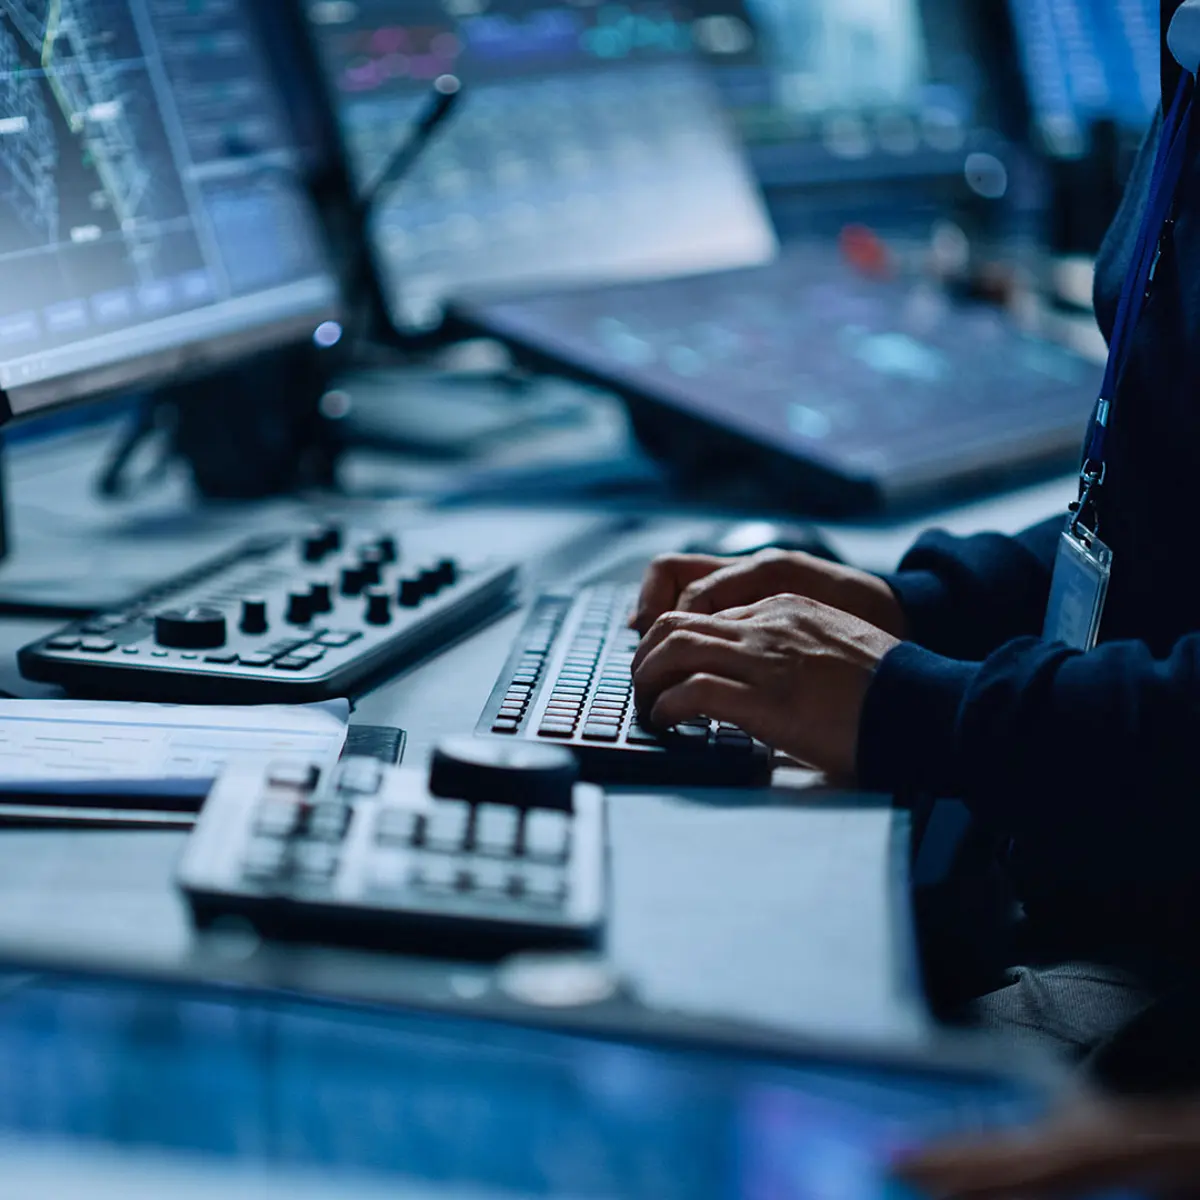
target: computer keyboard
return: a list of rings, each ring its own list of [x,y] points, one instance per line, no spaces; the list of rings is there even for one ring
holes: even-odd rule
[[[439,746],[429,772],[389,767],[374,759],[347,759],[324,776],[306,761],[232,767],[215,785],[190,836],[177,879],[202,927],[233,918],[267,936],[430,952],[441,956],[490,958],[518,950],[591,946],[602,938],[607,904],[605,795],[597,788],[577,783],[578,769],[570,754],[556,747],[525,747],[521,754],[468,737]]]
[[[730,786],[765,784],[770,778],[771,756],[767,748],[736,727],[707,720],[688,721],[667,732],[650,729],[641,722],[635,710],[630,669],[639,638],[626,624],[638,594],[635,585],[596,585],[573,596],[544,595],[537,600],[483,713],[476,732],[489,737],[570,747],[579,760],[583,777],[598,782]]]
[[[510,609],[519,568],[507,561],[458,559],[435,549],[437,536],[411,536],[402,542],[392,535],[328,525],[301,534],[252,539],[227,554],[148,591],[123,606],[74,623],[20,650],[19,667],[28,679],[61,685],[74,694],[167,702],[300,703],[356,694],[385,672],[432,651]]]

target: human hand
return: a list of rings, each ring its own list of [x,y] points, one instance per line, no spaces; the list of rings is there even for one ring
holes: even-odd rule
[[[654,725],[664,728],[702,717],[733,723],[766,744],[843,782],[854,781],[859,725],[864,698],[879,662],[899,642],[896,637],[850,614],[805,597],[784,594],[716,614],[669,612],[660,617],[643,637],[632,666],[638,710]]]
[[[906,619],[897,599],[886,583],[878,577],[800,552],[769,550],[748,557],[731,559],[700,555],[667,555],[656,560],[649,568],[631,626],[644,635],[664,613],[675,611],[709,615],[752,604],[776,595],[791,594],[808,598],[850,614],[902,640],[906,635]]]
[[[903,1159],[896,1167],[898,1177],[926,1195],[942,1200],[1044,1200],[1128,1187],[1145,1189],[1156,1195],[1200,1197],[1200,1099],[1083,1104],[1042,1125],[1020,1131],[968,1139],[923,1150]]]

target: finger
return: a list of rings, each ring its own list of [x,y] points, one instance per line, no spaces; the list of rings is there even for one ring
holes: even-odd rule
[[[657,697],[670,687],[695,674],[710,674],[745,683],[752,682],[757,662],[741,644],[690,630],[678,630],[660,642],[645,658],[633,676],[638,712],[650,712]]]
[[[738,632],[722,619],[694,614],[684,614],[673,611],[662,615],[642,637],[631,664],[631,670],[635,675],[648,656],[667,638],[676,632],[693,632],[710,637],[728,640],[737,636]]]
[[[732,563],[717,571],[697,579],[683,589],[676,605],[679,611],[712,614],[758,601],[785,591],[796,591],[797,556],[775,554],[759,555]]]
[[[731,723],[752,733],[758,724],[759,705],[753,688],[742,682],[704,673],[694,675],[664,691],[657,699],[651,712],[650,719],[653,725],[660,728],[671,728],[682,722],[703,718]]]
[[[728,560],[706,555],[668,555],[655,560],[648,570],[630,626],[642,633],[646,632],[661,615],[676,608],[679,595],[693,582],[728,565]]]

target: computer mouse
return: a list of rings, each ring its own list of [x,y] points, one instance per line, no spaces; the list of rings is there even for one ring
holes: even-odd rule
[[[769,549],[775,549],[804,552],[832,562],[842,562],[841,558],[828,544],[816,529],[810,526],[768,521],[740,521],[716,528],[709,536],[697,539],[687,546],[687,552],[725,557],[747,556]]]

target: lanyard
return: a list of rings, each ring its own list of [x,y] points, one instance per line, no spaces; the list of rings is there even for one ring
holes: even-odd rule
[[[1101,393],[1094,412],[1080,479],[1080,498],[1074,507],[1074,527],[1083,519],[1105,477],[1107,438],[1113,405],[1129,355],[1132,337],[1146,305],[1172,221],[1176,194],[1183,170],[1192,118],[1194,79],[1186,72],[1180,81],[1170,108],[1164,117],[1159,147],[1152,174],[1146,210],[1121,292]]]

